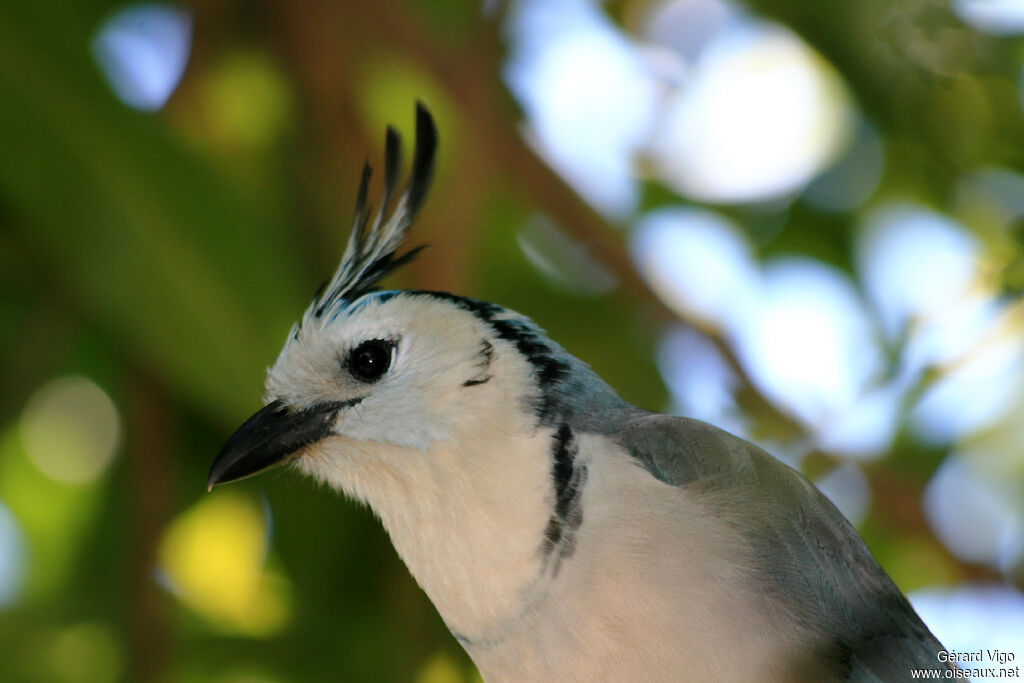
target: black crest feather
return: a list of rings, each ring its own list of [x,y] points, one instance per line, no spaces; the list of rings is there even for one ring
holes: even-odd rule
[[[404,191],[389,213],[389,207],[398,184],[402,158],[402,140],[397,131],[389,125],[386,136],[384,187],[379,208],[375,214],[367,198],[372,169],[368,160],[364,165],[350,237],[340,264],[331,278],[316,296],[310,308],[312,316],[319,318],[372,289],[377,282],[391,272],[411,260],[423,247],[417,247],[401,255],[396,255],[426,197],[434,174],[438,136],[433,117],[422,102],[416,102],[416,141],[411,173]]]

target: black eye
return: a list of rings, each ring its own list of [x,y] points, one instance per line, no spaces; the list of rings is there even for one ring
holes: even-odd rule
[[[386,340],[369,340],[361,343],[349,354],[347,364],[352,375],[363,382],[374,382],[380,379],[390,366],[394,342]]]

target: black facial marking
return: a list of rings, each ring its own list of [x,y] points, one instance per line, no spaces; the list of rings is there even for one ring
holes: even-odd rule
[[[552,470],[556,491],[556,515],[562,519],[569,519],[572,505],[576,502],[577,488],[579,473],[574,463],[578,450],[578,446],[568,425],[562,424],[555,436],[555,443],[553,451],[554,461]]]
[[[519,351],[534,366],[534,374],[542,388],[564,378],[568,373],[568,365],[563,360],[553,357],[551,348],[537,330],[523,320],[490,320],[489,322],[501,338],[514,344]]]
[[[550,389],[568,377],[570,368],[567,362],[558,356],[541,331],[525,319],[505,319],[498,317],[508,312],[502,307],[492,303],[480,301],[447,293],[413,289],[409,294],[426,296],[449,302],[471,313],[491,327],[499,338],[512,343],[532,367],[534,376],[542,393],[540,404],[534,407],[541,422],[549,425],[555,411],[550,400],[553,394]],[[488,355],[494,354],[492,348]]]
[[[505,309],[497,304],[468,298],[445,292],[426,290],[408,290],[407,294],[427,296],[435,299],[447,301],[474,314],[478,318],[486,322],[490,322],[492,318],[502,313]]]
[[[581,502],[582,490],[587,478],[587,465],[575,461],[578,454],[578,444],[570,427],[563,423],[555,433],[552,452],[553,457],[552,474],[555,492],[555,502],[553,514],[547,523],[541,548],[547,566],[551,567],[552,576],[557,576],[563,560],[573,554],[576,541],[576,532],[583,522],[583,514]]]
[[[486,383],[491,379],[491,375],[487,373],[493,358],[494,351],[493,346],[487,339],[481,339],[481,349],[478,353],[480,359],[478,366],[480,370],[477,376],[469,379],[464,382],[462,386],[467,387],[477,386]]]
[[[492,361],[494,352],[493,345],[485,339],[481,339],[481,351],[479,352],[482,359],[481,362],[483,369],[487,369]]]

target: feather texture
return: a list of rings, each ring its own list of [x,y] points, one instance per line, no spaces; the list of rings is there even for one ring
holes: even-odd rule
[[[423,247],[417,247],[400,256],[396,256],[429,190],[436,165],[437,133],[433,117],[423,103],[419,101],[416,108],[416,142],[411,174],[405,189],[389,213],[388,208],[397,187],[402,159],[402,138],[393,127],[388,127],[386,137],[384,188],[379,209],[374,214],[372,205],[368,201],[368,187],[373,170],[368,160],[364,165],[350,237],[341,262],[332,277],[313,301],[305,317],[329,320],[346,304],[372,289],[380,279],[411,260]]]
[[[751,565],[761,589],[806,630],[809,656],[826,667],[839,681],[906,680],[911,667],[935,669],[955,668],[938,661],[935,654],[944,648],[928,630],[894,582],[879,565],[853,527],[824,495],[800,474],[752,444],[697,420],[653,414],[631,418],[616,431],[615,439],[655,477],[669,484],[699,491],[703,500],[743,535],[752,550]]]

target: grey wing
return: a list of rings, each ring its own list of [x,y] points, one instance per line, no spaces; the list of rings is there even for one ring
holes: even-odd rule
[[[855,681],[908,681],[911,668],[948,669],[936,656],[943,647],[922,622],[901,591],[878,564],[853,526],[805,477],[752,444],[700,421],[647,413],[627,420],[618,433],[620,444],[654,476],[671,485],[697,487],[713,498],[716,491],[733,503],[723,513],[749,540],[753,550],[755,582],[810,633],[821,639],[808,643],[808,654],[840,679]]]

